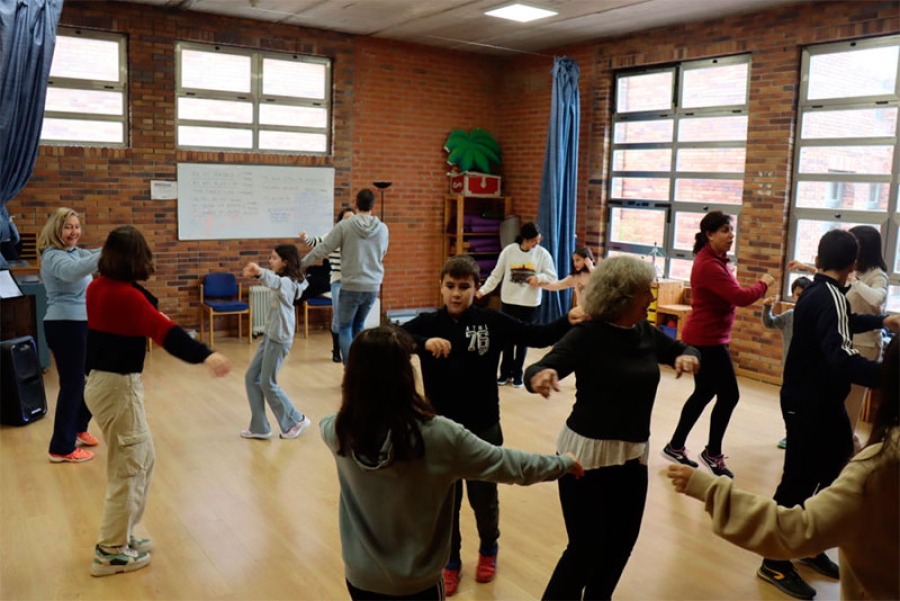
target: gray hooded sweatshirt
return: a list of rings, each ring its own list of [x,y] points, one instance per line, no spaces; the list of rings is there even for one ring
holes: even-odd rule
[[[541,455],[498,447],[481,440],[457,423],[439,416],[420,424],[425,450],[424,458],[408,461],[394,461],[391,439],[386,437],[378,458],[370,460],[351,454],[343,456],[337,454],[338,442],[335,432],[336,413],[320,420],[321,436],[335,456],[341,492],[339,507],[340,532],[346,579],[354,586],[362,590],[395,596],[411,595],[438,584],[442,576],[442,570],[449,558],[454,500],[454,484],[460,479],[527,485],[561,478],[575,462],[569,456]]]
[[[342,268],[341,290],[361,292],[377,292],[382,282],[384,274],[383,258],[388,249],[389,235],[387,226],[376,216],[369,214],[357,214],[350,218],[340,221],[311,252],[306,255],[301,263],[304,268],[319,261],[336,249],[341,248]]]

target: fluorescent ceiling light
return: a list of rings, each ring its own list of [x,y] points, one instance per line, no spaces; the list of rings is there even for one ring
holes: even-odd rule
[[[556,11],[526,5],[519,3],[514,4],[484,12],[484,14],[491,16],[517,21],[522,23],[557,15]]]

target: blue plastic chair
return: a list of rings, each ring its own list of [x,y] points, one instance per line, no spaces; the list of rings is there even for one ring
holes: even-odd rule
[[[212,273],[205,276],[200,287],[201,309],[201,340],[204,336],[206,316],[209,320],[209,344],[211,348],[214,343],[214,316],[238,315],[239,340],[242,336],[241,315],[248,315],[248,343],[252,343],[252,308],[250,304],[242,301],[242,288],[233,274],[227,273]]]
[[[333,303],[330,297],[319,296],[306,299],[302,303],[304,315],[304,338],[308,338],[309,326],[309,312],[311,309],[316,310],[328,310],[329,312],[333,310]],[[331,320],[329,315],[328,326],[330,330]]]

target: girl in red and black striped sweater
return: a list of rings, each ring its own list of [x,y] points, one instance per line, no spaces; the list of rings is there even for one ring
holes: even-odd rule
[[[157,310],[156,299],[135,282],[148,279],[154,270],[151,252],[142,234],[132,226],[122,226],[111,232],[102,250],[98,268],[101,275],[89,285],[86,297],[88,324],[85,401],[101,428],[108,446],[107,489],[102,522],[91,570],[93,576],[103,576],[140,569],[150,562],[151,540],[134,536],[133,529],[143,515],[155,460],[155,452],[144,409],[142,376],[147,336],[171,354],[189,363],[204,363],[215,377],[227,375],[231,368],[227,358],[191,338],[183,329]]]

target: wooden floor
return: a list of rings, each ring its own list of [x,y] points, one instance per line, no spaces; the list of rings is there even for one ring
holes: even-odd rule
[[[333,461],[314,427],[295,440],[244,440],[237,435],[250,421],[242,376],[256,347],[227,338],[218,346],[234,363],[234,373],[220,381],[208,377],[204,367],[185,365],[158,348],[148,357],[145,373],[146,403],[157,452],[157,465],[143,528],[155,544],[151,566],[130,574],[92,579],[88,570],[99,526],[105,486],[105,447],[101,443],[96,460],[83,464],[50,464],[46,456],[58,383],[53,368],[44,377],[50,409],[47,418],[23,428],[0,427],[0,599],[346,599],[338,531],[338,486]],[[715,537],[700,503],[674,493],[663,473],[667,464],[659,455],[693,386],[690,378],[675,379],[671,371],[664,371],[654,412],[649,497],[641,535],[615,594],[617,599],[790,599],[754,576],[760,559]],[[478,543],[470,508],[462,508],[464,575],[455,599],[538,599],[566,542],[555,483],[526,487],[501,486],[501,533],[498,577],[490,584],[473,582]],[[735,412],[724,445],[741,487],[771,496],[780,476],[782,453],[774,444],[784,434],[774,386],[741,378],[742,399]],[[340,365],[330,362],[330,335],[318,330],[306,340],[298,336],[279,381],[298,407],[316,421],[339,407]],[[501,389],[502,421],[507,447],[550,453],[573,400],[574,378],[563,382],[563,392],[550,401],[507,386]],[[839,585],[800,566],[799,571],[818,590],[818,601],[839,598]],[[687,442],[695,454],[703,448],[708,426],[708,409]]]

